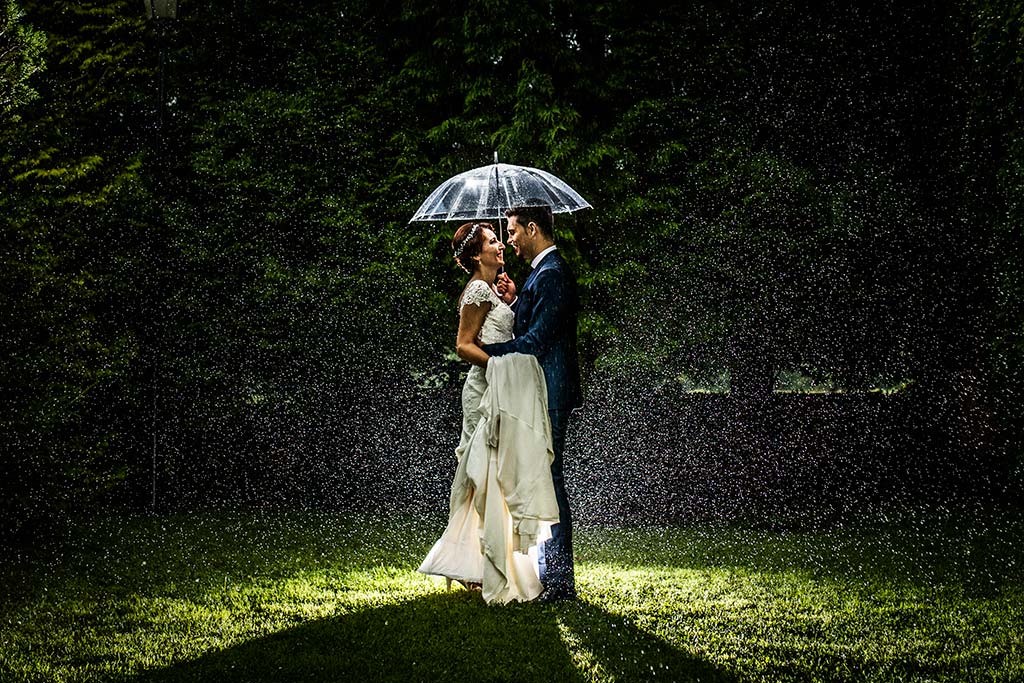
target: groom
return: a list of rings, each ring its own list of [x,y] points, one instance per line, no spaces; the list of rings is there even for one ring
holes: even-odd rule
[[[560,521],[551,527],[552,537],[545,543],[539,554],[540,579],[546,588],[538,599],[541,603],[576,599],[572,545],[571,515],[563,479],[563,457],[566,434],[570,413],[581,405],[577,342],[578,297],[575,278],[567,263],[558,252],[554,240],[552,211],[547,205],[509,208],[505,213],[509,221],[508,243],[520,257],[530,262],[532,270],[517,298],[510,304],[515,314],[514,331],[515,337],[512,341],[482,346],[483,350],[493,357],[517,352],[535,356],[544,372],[548,394],[548,407],[552,430],[554,458],[551,468]],[[499,279],[498,287],[507,302],[516,295],[515,284],[503,274]]]

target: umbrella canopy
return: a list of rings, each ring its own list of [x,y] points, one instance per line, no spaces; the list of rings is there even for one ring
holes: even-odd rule
[[[418,209],[410,221],[447,221],[503,218],[505,209],[522,206],[549,206],[554,213],[572,212],[592,206],[574,190],[554,175],[535,168],[496,163],[467,171],[452,177],[436,188]]]

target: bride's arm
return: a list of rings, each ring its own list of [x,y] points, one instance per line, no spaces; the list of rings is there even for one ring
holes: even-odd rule
[[[490,356],[482,350],[477,342],[485,317],[492,307],[488,301],[480,304],[467,304],[462,307],[456,343],[456,352],[459,357],[475,365],[485,367]]]

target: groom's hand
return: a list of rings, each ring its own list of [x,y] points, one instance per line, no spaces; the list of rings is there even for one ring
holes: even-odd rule
[[[499,295],[506,304],[510,304],[516,299],[516,287],[514,282],[510,279],[506,273],[502,273],[498,275],[496,283],[496,288]]]

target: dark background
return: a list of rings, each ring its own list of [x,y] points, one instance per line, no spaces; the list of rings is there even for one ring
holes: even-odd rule
[[[0,513],[4,538],[24,538],[70,515],[112,509],[174,511],[248,506],[444,510],[457,441],[461,366],[452,353],[463,276],[449,256],[453,224],[406,224],[418,204],[445,178],[493,159],[551,170],[597,208],[555,220],[559,241],[580,278],[583,310],[579,327],[588,403],[571,428],[567,478],[579,517],[591,521],[745,519],[823,523],[905,506],[1017,505],[1021,495],[1024,137],[1024,8],[1013,2],[883,3],[717,2],[713,3],[539,2],[319,2],[182,0],[177,22],[147,22],[142,2],[2,0],[0,123],[0,402]]]

